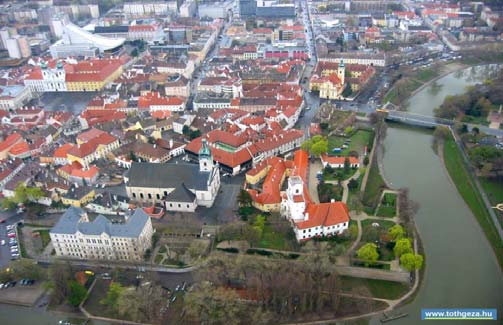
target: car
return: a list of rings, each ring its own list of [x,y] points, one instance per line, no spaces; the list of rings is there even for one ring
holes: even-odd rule
[[[1,220],[0,218],[0,223],[5,223],[6,221],[6,219],[2,218]]]
[[[10,238],[15,238],[16,236],[17,235],[13,233],[11,234],[6,235]]]
[[[17,283],[17,281],[11,281],[10,283],[13,288]]]
[[[3,289],[4,285],[3,283],[0,283],[0,289]]]
[[[1,240],[0,244],[3,246],[6,245],[6,241],[5,240]]]
[[[26,279],[21,279],[19,284],[22,286],[26,285],[25,284]]]
[[[10,251],[12,252],[10,253],[18,253],[19,251],[18,247],[17,246],[15,247],[11,247]]]
[[[6,228],[7,230],[11,230],[15,228],[15,225],[7,225]]]

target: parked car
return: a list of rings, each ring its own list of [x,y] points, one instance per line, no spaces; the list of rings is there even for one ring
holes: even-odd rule
[[[7,236],[10,238],[15,238],[16,236],[16,234],[14,233],[9,233]]]
[[[1,242],[0,242],[3,247],[6,243],[5,240],[1,240]]]

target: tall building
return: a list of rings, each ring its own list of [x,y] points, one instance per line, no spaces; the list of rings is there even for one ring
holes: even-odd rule
[[[151,248],[152,242],[152,236],[154,232],[150,218],[142,209],[136,209],[132,215],[126,215],[124,223],[113,223],[105,217],[101,215],[97,216],[92,222],[84,210],[76,207],[70,207],[60,218],[54,227],[50,230],[50,236],[57,256],[80,259],[122,260],[131,261],[142,261],[146,250]]]
[[[8,51],[9,57],[18,59],[22,57],[20,48],[19,47],[18,40],[15,38],[9,38],[7,39],[6,40],[6,48]]]
[[[20,52],[22,58],[27,58],[31,57],[32,53],[31,49],[30,44],[26,36],[18,36],[16,37],[18,44],[18,45]]]
[[[244,18],[249,17],[255,16],[256,15],[257,5],[257,1],[255,0],[239,0],[239,10],[240,16]]]

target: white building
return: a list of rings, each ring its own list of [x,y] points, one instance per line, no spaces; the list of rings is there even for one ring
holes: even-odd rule
[[[123,12],[127,15],[135,17],[139,16],[166,15],[177,10],[177,1],[152,1],[150,2],[135,2],[125,3],[123,7]]]
[[[15,109],[23,106],[32,99],[32,93],[29,87],[21,85],[14,85],[12,86],[0,86],[0,109],[7,110],[11,109]]]
[[[54,58],[65,58],[69,56],[96,56],[97,52],[102,53],[115,53],[120,50],[125,41],[125,38],[109,38],[95,34],[90,33],[74,24],[69,23],[64,26],[63,31],[62,39],[53,44],[50,48],[51,56]]]
[[[202,3],[198,5],[198,15],[200,18],[207,17],[215,19],[224,19],[231,15],[234,4],[234,1],[220,1],[222,2]]]
[[[138,209],[131,215],[125,217],[125,223],[113,223],[102,215],[98,215],[92,222],[85,211],[76,207],[70,207],[61,217],[57,223],[50,231],[50,236],[57,256],[80,259],[122,260],[131,261],[143,261],[146,250],[151,248],[152,244],[152,236],[154,232],[150,218],[142,209]]]
[[[291,176],[288,180],[288,187],[286,192],[286,196],[281,203],[281,212],[287,219],[291,221],[296,237],[298,241],[307,240],[314,237],[332,236],[342,234],[349,226],[349,211],[345,203],[341,202],[320,203],[316,204],[311,202],[308,195],[304,192],[305,187],[301,176]]]
[[[167,164],[145,163],[133,163],[127,174],[124,178],[128,195],[133,201],[138,201],[144,203],[163,203],[167,211],[175,211],[194,212],[199,205],[207,207],[212,206],[219,191],[220,185],[220,177],[218,164],[214,164],[211,152],[205,140],[199,152],[199,165],[191,164]]]
[[[9,38],[5,40],[5,45],[8,52],[10,58],[14,58],[18,59],[22,57],[21,51],[19,47],[18,40],[15,38]]]
[[[183,17],[193,17],[195,13],[196,9],[196,4],[194,0],[186,0],[180,7],[180,16]]]

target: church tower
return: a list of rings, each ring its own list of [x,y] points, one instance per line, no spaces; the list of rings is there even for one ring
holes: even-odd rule
[[[202,145],[200,150],[199,151],[199,161],[200,171],[206,171],[211,172],[213,169],[213,159],[210,148],[209,147],[205,138],[203,138],[202,141]]]
[[[341,60],[339,66],[338,64],[337,75],[340,80],[341,80],[341,84],[344,85],[345,83],[345,66],[343,60]]]

